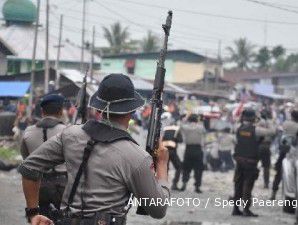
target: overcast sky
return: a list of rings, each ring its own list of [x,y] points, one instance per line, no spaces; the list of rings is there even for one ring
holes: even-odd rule
[[[226,46],[232,45],[233,40],[241,37],[245,37],[257,46],[269,45],[269,47],[281,44],[287,48],[289,52],[298,52],[298,0],[258,0],[279,7],[290,9],[286,11],[254,3],[247,0],[131,0],[87,0],[87,8],[86,39],[91,41],[91,34],[92,26],[96,25],[96,46],[106,46],[107,44],[103,37],[102,26],[108,26],[117,21],[121,21],[122,24],[129,27],[132,39],[140,39],[145,36],[147,31],[151,30],[162,37],[161,24],[165,20],[167,13],[167,9],[172,9],[174,13],[172,31],[170,39],[171,49],[187,49],[210,56],[213,56],[217,54],[219,39],[222,43],[222,55],[226,54]],[[63,35],[64,39],[68,38],[75,43],[80,44],[81,40],[81,33],[80,35],[82,12],[82,0],[50,0],[51,8],[51,34],[58,37],[59,17],[60,14],[64,14],[65,29]],[[45,17],[45,1],[42,1],[41,16],[41,21],[44,25]],[[238,18],[240,19],[227,19],[220,16]]]

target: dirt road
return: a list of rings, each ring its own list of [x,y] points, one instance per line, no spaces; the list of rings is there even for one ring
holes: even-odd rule
[[[259,213],[261,217],[255,218],[250,218],[234,217],[230,216],[232,208],[228,206],[224,208],[219,206],[219,200],[227,200],[232,193],[232,172],[226,173],[205,172],[203,179],[203,187],[202,185],[203,194],[197,194],[193,192],[192,180],[189,184],[186,192],[173,192],[171,197],[181,200],[169,208],[166,218],[162,220],[155,220],[148,217],[135,215],[135,208],[132,208],[128,216],[128,225],[142,224],[149,225],[170,224],[171,221],[190,222],[192,221],[197,223],[188,223],[195,225],[229,225],[227,224],[236,225],[258,224],[267,225],[275,224],[278,225],[283,224],[285,225],[294,223],[294,216],[282,213],[282,207],[278,206],[256,206],[252,208],[253,211]],[[8,172],[0,172],[0,225],[25,225],[24,210],[25,205],[20,182],[20,177],[15,170]],[[254,196],[261,201],[269,199],[270,191],[263,189],[261,179],[259,179],[254,190]],[[194,205],[185,203],[187,198],[192,198],[197,200]],[[182,204],[181,199],[184,199],[184,206],[177,206]],[[198,207],[198,198],[201,204]],[[207,200],[208,202],[206,207]]]

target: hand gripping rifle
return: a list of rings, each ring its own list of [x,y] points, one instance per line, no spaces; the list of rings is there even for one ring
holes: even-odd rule
[[[81,117],[81,123],[84,124],[87,120],[87,94],[86,90],[87,86],[87,77],[88,71],[87,69],[85,75],[83,79],[83,83],[78,93],[75,106],[76,106],[77,110],[77,111],[74,118],[73,123],[74,124],[76,124],[79,117]]]
[[[166,23],[162,25],[165,35],[164,40],[163,47],[160,52],[159,58],[157,63],[157,67],[155,77],[153,91],[153,95],[151,101],[152,110],[151,112],[147,138],[146,145],[146,150],[153,158],[154,164],[154,168],[156,165],[155,154],[154,150],[158,149],[161,127],[161,116],[163,108],[163,102],[162,97],[164,88],[165,72],[166,74],[165,64],[166,52],[167,54],[168,39],[170,32],[172,21],[172,11],[169,11],[167,16]],[[148,215],[142,207],[138,207],[137,214],[144,215]]]

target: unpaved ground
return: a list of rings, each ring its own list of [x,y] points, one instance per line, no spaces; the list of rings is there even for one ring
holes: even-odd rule
[[[229,225],[227,224],[236,225],[256,224],[267,225],[281,225],[294,224],[294,219],[292,215],[282,213],[282,208],[277,206],[273,207],[264,207],[258,206],[253,208],[253,210],[261,215],[260,217],[250,219],[230,216],[231,210],[230,206],[224,209],[220,207],[215,207],[214,200],[216,198],[227,199],[232,192],[232,172],[226,174],[210,172],[205,172],[202,189],[204,193],[202,194],[197,194],[193,192],[192,181],[189,184],[187,191],[182,193],[176,192],[172,192],[172,197],[179,198],[199,198],[201,202],[201,205],[197,207],[193,206],[189,206],[180,207],[176,205],[169,208],[166,218],[162,220],[155,220],[148,217],[135,215],[135,208],[132,208],[128,217],[128,225],[142,224],[147,225],[163,224],[167,221],[187,221],[204,222],[203,225]],[[0,225],[25,225],[26,223],[24,216],[24,198],[21,189],[20,177],[15,170],[8,172],[0,172]],[[261,179],[259,179],[254,190],[254,196],[260,199],[266,200],[269,197],[270,191],[263,189]],[[209,203],[205,209],[206,200],[209,199]]]
[[[135,214],[136,208],[132,208],[128,216],[128,225],[155,225],[168,224],[172,221],[190,222],[192,221],[198,223],[188,223],[194,225],[252,225],[256,224],[265,225],[290,225],[294,224],[294,216],[282,212],[282,207],[278,206],[271,207],[269,206],[256,206],[251,209],[261,216],[257,218],[232,217],[231,212],[232,208],[228,207],[224,208],[215,206],[215,199],[219,198],[226,201],[233,193],[233,172],[223,173],[206,171],[203,175],[202,194],[197,194],[193,192],[193,180],[190,180],[186,191],[182,193],[180,192],[173,192],[171,195],[172,198],[185,198],[199,199],[201,204],[197,207],[192,205],[188,206],[180,207],[176,204],[169,208],[166,217],[162,220],[156,220],[152,219],[147,216],[140,216]],[[0,225],[23,225],[27,224],[24,217],[24,210],[25,204],[22,192],[20,177],[15,170],[8,172],[0,172]],[[261,172],[260,177],[256,183],[253,194],[260,200],[268,200],[270,195],[270,190],[263,189],[262,176]],[[142,134],[135,138],[144,146],[145,135]],[[182,159],[184,146],[180,145],[179,150],[179,154]],[[174,171],[170,168],[170,181],[173,176]],[[197,206],[198,201],[194,202]],[[278,198],[282,198],[279,194]]]

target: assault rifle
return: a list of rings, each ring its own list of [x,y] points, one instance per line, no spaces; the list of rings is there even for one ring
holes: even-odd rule
[[[172,11],[169,11],[167,16],[166,23],[162,25],[163,30],[165,35],[164,38],[163,47],[160,52],[159,58],[157,63],[157,67],[155,77],[153,91],[153,95],[151,101],[151,106],[152,108],[149,123],[148,133],[147,137],[146,146],[146,151],[153,157],[154,165],[156,167],[155,158],[155,150],[158,149],[161,127],[161,116],[163,108],[163,102],[162,98],[164,89],[164,83],[166,70],[165,67],[165,61],[167,50],[168,43],[168,39],[170,32],[172,21]],[[140,215],[148,215],[142,207],[138,207],[137,211],[136,213]]]
[[[148,133],[147,137],[146,146],[146,150],[150,155],[154,156],[154,150],[158,149],[159,140],[160,136],[161,124],[161,116],[163,108],[163,102],[162,97],[164,89],[164,83],[166,70],[165,67],[165,60],[167,51],[168,39],[170,32],[172,21],[172,11],[169,11],[167,16],[166,23],[162,25],[165,35],[164,39],[163,48],[161,49],[159,58],[157,63],[157,67],[155,77],[153,91],[153,95],[151,101],[151,106],[152,108],[149,123]]]
[[[79,117],[81,117],[81,124],[84,124],[87,120],[87,94],[86,90],[87,86],[87,78],[88,70],[86,70],[85,76],[84,76],[82,85],[78,93],[76,103],[75,105],[77,109],[77,111],[75,114],[74,121],[73,119],[73,124],[76,124]]]

